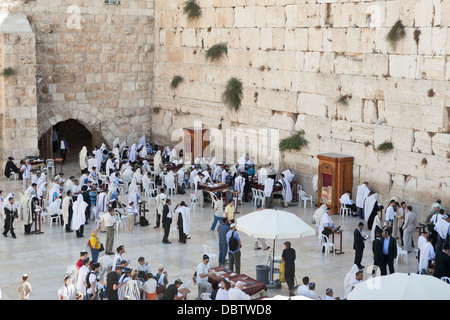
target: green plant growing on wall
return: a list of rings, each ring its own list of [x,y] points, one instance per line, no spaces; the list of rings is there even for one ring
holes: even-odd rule
[[[187,15],[187,19],[190,21],[198,18],[202,15],[202,11],[200,6],[197,4],[195,0],[187,0],[184,4],[183,12]]]
[[[222,102],[230,108],[235,110],[235,111],[239,110],[243,96],[243,85],[241,81],[239,79],[232,77],[232,78],[228,80],[226,87],[223,93],[222,94]]]
[[[304,137],[304,131],[300,131],[295,133],[289,137],[282,139],[279,143],[279,147],[280,151],[295,150],[299,150],[304,146],[306,146],[309,142]]]
[[[348,99],[351,99],[352,97],[352,95],[351,94],[347,94],[345,95],[341,95],[336,101],[337,104],[344,106],[348,106]]]
[[[391,142],[387,142],[387,141],[379,145],[376,149],[378,151],[386,152],[392,150],[393,148],[393,144]]]
[[[205,58],[206,60],[215,61],[219,60],[223,55],[227,55],[228,53],[227,43],[219,43],[210,47],[205,53]]]
[[[395,50],[396,47],[398,42],[406,36],[405,28],[401,20],[398,20],[390,30],[386,36],[386,39],[391,45]]]
[[[5,77],[3,78],[8,78],[13,76],[17,74],[17,71],[10,67],[8,67],[2,70],[4,71],[1,72],[1,76]]]
[[[180,83],[184,81],[184,79],[180,76],[177,75],[173,77],[170,83],[171,90],[172,89],[176,89]]]

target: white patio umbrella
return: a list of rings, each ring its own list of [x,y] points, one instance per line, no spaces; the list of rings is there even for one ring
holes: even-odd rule
[[[450,284],[430,275],[422,275],[414,273],[394,273],[389,275],[374,277],[356,284],[354,288],[347,296],[347,300],[448,300],[450,296]]]
[[[273,209],[264,209],[264,210],[252,212],[237,219],[236,223],[238,231],[243,232],[252,237],[257,238],[272,239],[274,242],[274,246],[272,251],[271,274],[271,280],[273,280],[273,265],[275,253],[275,240],[280,239],[295,239],[315,235],[316,233],[314,229],[293,213],[285,211]]]
[[[315,300],[307,297],[299,295],[295,296],[291,296],[275,295],[277,296],[266,298],[262,299],[265,300]]]

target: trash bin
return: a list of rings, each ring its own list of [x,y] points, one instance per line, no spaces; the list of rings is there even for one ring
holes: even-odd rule
[[[261,282],[265,284],[268,284],[269,282],[269,275],[270,267],[265,265],[257,265],[256,268],[256,280]]]

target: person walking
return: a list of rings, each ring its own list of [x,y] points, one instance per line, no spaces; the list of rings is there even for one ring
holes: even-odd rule
[[[289,241],[285,241],[287,242],[284,242],[285,247],[282,253],[281,257],[285,264],[285,280],[289,290],[289,295],[291,296],[295,295],[294,290],[295,271],[295,267],[296,251],[291,246],[291,242]]]
[[[14,220],[19,217],[18,216],[18,207],[17,203],[14,202],[14,198],[12,194],[10,193],[5,199],[3,202],[4,220],[4,230],[3,234],[6,238],[7,237],[7,233],[10,232],[12,237],[16,239],[16,236],[14,230]]]
[[[233,223],[230,225],[230,229],[227,233],[226,237],[228,246],[229,264],[229,268],[233,273],[234,269],[236,273],[240,275],[241,259],[241,249],[242,245],[241,240],[237,232],[236,224]]]
[[[353,248],[355,251],[354,264],[356,264],[360,270],[361,269],[365,267],[361,264],[361,263],[365,246],[364,241],[368,238],[362,234],[362,231],[364,227],[364,223],[360,221],[358,225],[355,229],[353,235],[354,240],[353,243]]]

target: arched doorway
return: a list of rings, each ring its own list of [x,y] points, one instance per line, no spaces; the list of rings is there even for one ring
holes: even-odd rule
[[[46,159],[51,159],[60,158],[60,142],[64,137],[66,140],[70,151],[67,155],[67,161],[73,158],[78,159],[78,155],[84,145],[89,150],[91,150],[93,144],[92,139],[93,137],[91,133],[85,126],[75,119],[69,119],[58,123],[50,128],[39,140],[39,145],[40,157]],[[57,138],[57,142],[53,141]]]

